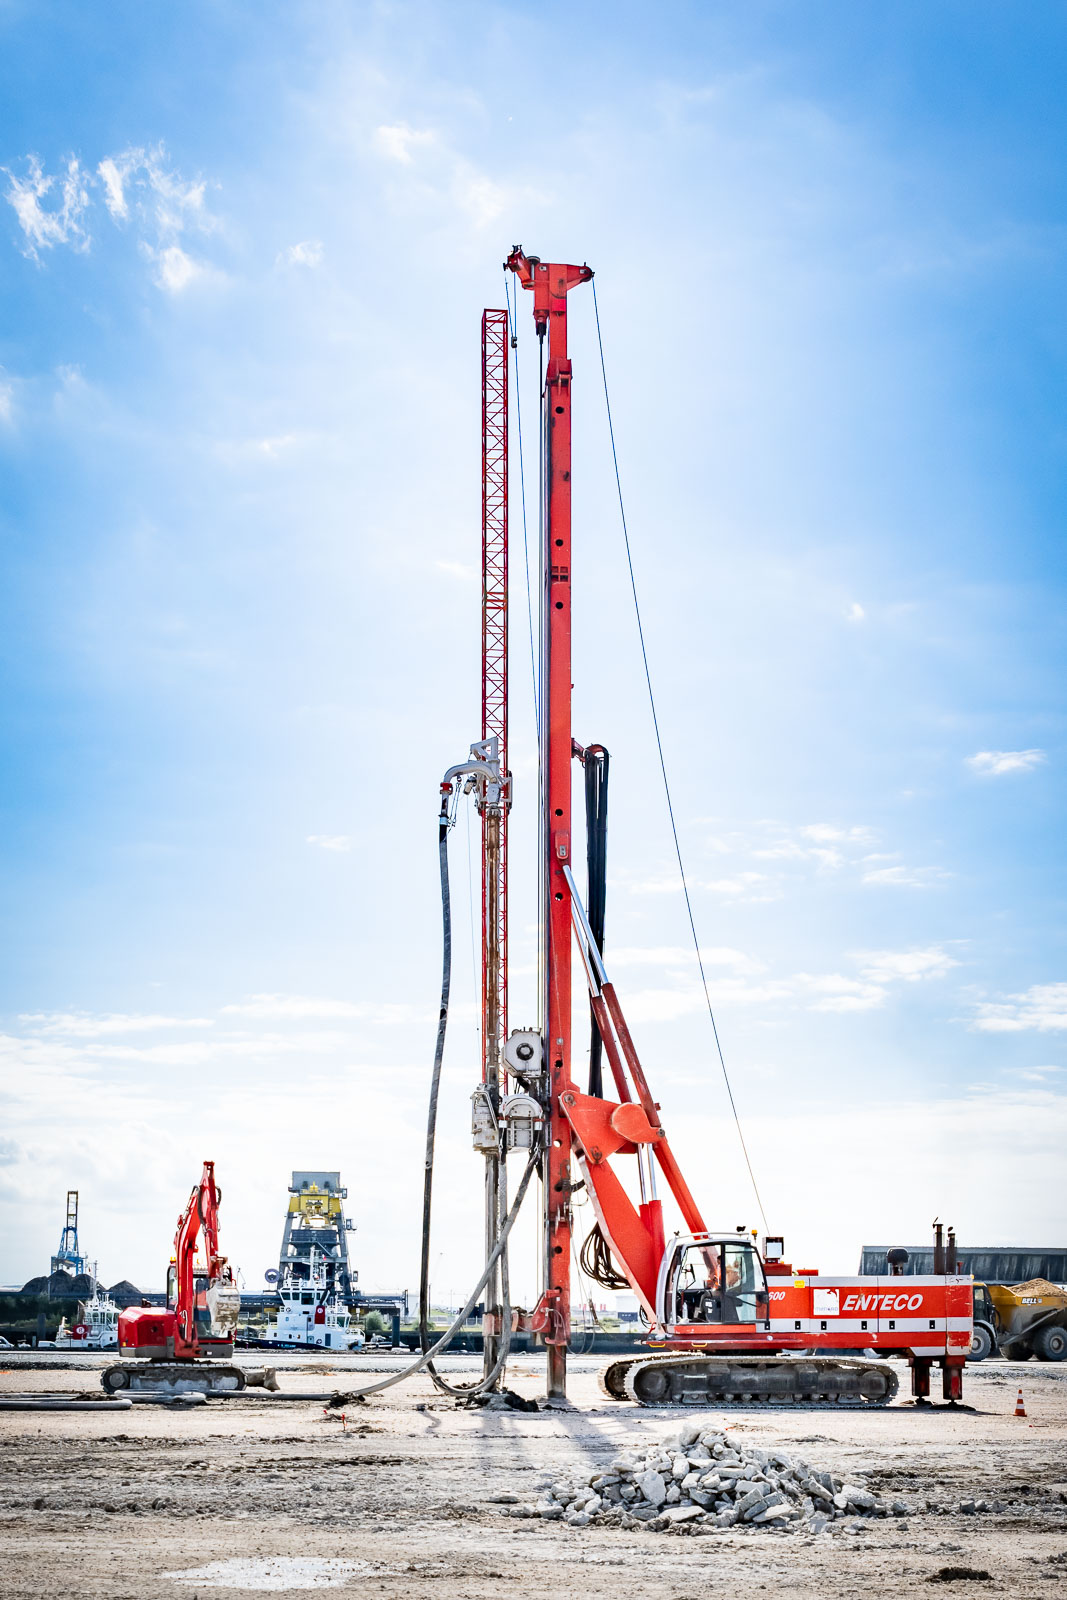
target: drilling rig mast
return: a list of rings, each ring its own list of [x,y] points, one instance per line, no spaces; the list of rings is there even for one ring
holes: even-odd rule
[[[507,764],[508,702],[508,311],[485,309],[482,320],[482,745],[487,756],[497,759],[504,783],[487,786],[480,806],[482,834],[482,985],[481,1008],[482,1082],[495,1110],[499,1111],[502,1082],[502,1055],[507,1032],[507,823],[510,804],[510,777]],[[495,1247],[500,1223],[504,1166],[498,1149],[486,1152],[485,1214],[487,1260]],[[484,1372],[488,1378],[497,1361],[500,1332],[501,1282],[498,1266],[486,1286],[487,1315],[484,1321]]]

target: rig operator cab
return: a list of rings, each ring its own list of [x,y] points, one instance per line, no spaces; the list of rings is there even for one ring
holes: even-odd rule
[[[664,1256],[658,1299],[664,1326],[671,1330],[711,1325],[740,1329],[768,1321],[769,1297],[763,1262],[753,1242],[737,1234],[725,1236],[678,1237]]]

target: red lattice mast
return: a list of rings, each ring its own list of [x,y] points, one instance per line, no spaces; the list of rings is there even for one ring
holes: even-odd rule
[[[507,1027],[507,815],[510,803],[507,750],[508,732],[508,369],[509,331],[507,310],[485,309],[482,326],[482,740],[497,740],[497,754],[506,783],[497,806],[487,804],[482,810],[482,1024],[483,1080],[498,1086]]]

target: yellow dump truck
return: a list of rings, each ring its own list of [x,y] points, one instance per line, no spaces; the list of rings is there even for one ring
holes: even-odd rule
[[[1015,1286],[974,1283],[974,1329],[971,1360],[981,1360],[998,1349],[1006,1359],[1025,1360],[1034,1355],[1043,1360],[1059,1361],[1067,1358],[1067,1290],[1040,1277]]]

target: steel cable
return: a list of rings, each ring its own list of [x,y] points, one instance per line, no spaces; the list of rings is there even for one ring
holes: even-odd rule
[[[692,939],[716,1047],[731,1110],[752,1188],[766,1229],[768,1223],[741,1125],[719,1035],[697,931],[680,844],[651,677],[640,605],[638,596],[616,447],[595,283],[595,278],[592,283],[596,327],[608,426],[626,558],[636,617],[642,660],[652,716],[655,738],[675,851]]]

